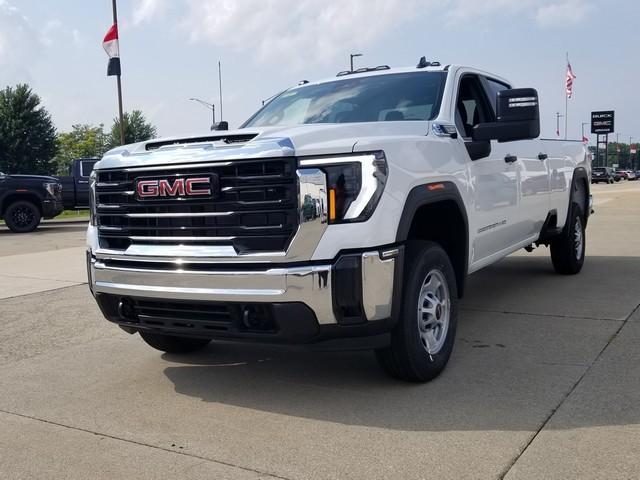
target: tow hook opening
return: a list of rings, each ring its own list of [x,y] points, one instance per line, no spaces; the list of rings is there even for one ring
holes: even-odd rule
[[[118,312],[121,318],[127,321],[132,322],[138,322],[139,320],[138,316],[136,312],[135,304],[131,298],[124,297],[119,300],[118,307]]]

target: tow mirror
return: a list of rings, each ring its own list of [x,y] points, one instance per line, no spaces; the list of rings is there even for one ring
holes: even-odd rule
[[[496,106],[497,122],[479,124],[474,127],[472,137],[474,141],[493,140],[504,142],[537,138],[540,134],[539,104],[537,91],[532,88],[523,88],[519,89],[509,89],[498,92]]]
[[[211,130],[220,131],[225,131],[229,129],[228,122],[226,121],[220,121],[212,126]]]

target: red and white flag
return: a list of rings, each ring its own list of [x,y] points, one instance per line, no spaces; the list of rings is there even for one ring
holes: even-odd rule
[[[575,74],[573,73],[571,65],[567,60],[566,86],[566,92],[567,98],[572,98],[573,90],[573,81],[577,78]]]
[[[105,36],[103,42],[103,47],[109,57],[109,60],[107,72],[107,76],[121,76],[120,57],[119,48],[118,29],[117,24],[113,24]]]

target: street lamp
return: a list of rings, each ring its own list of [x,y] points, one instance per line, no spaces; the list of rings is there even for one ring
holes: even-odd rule
[[[189,101],[194,101],[200,104],[209,109],[211,109],[212,113],[212,124],[210,128],[211,132],[212,131],[216,129],[215,114],[215,105],[212,103],[207,102],[197,98],[190,98]]]
[[[355,53],[357,54],[350,54],[350,72],[353,72],[354,70],[353,59],[356,57],[360,57],[364,55],[360,53]]]

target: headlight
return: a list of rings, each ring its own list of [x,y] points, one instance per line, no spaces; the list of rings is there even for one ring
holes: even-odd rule
[[[51,197],[56,197],[56,196],[60,191],[61,193],[61,184],[53,182],[46,182],[42,184],[44,188]]]
[[[90,220],[90,224],[94,226],[96,225],[96,213],[97,209],[96,204],[96,196],[95,192],[96,188],[97,174],[95,170],[93,170],[90,175],[89,180],[89,206]]]
[[[325,173],[327,184],[328,217],[330,224],[361,222],[369,220],[381,197],[387,180],[388,172],[386,160],[383,151],[370,153],[308,159],[302,159],[299,164],[303,167],[315,166]]]

